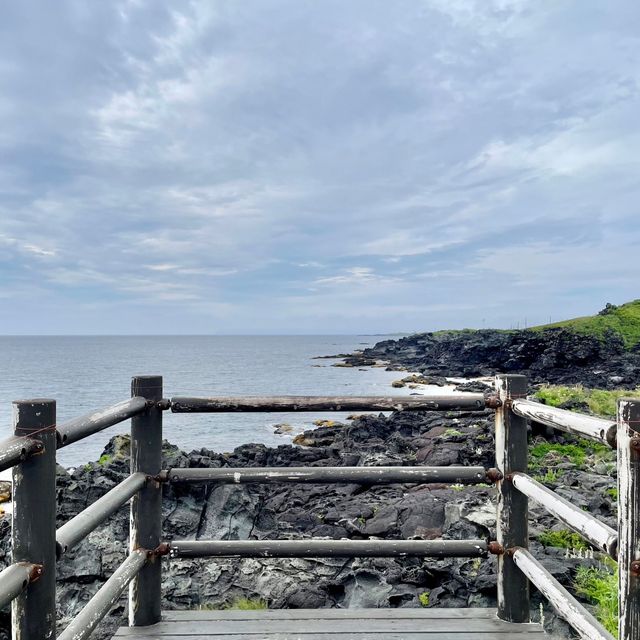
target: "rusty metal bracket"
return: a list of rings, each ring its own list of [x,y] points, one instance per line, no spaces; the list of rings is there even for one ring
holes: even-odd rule
[[[499,542],[495,541],[489,541],[487,548],[490,554],[497,555],[502,555],[505,551],[503,546]]]
[[[162,542],[152,551],[148,552],[155,557],[159,557],[171,554],[170,553],[171,549],[170,543],[166,542]]]
[[[485,397],[485,407],[489,409],[496,409],[500,408],[503,404],[502,400],[496,395],[494,395]]]
[[[502,473],[496,468],[491,468],[486,471],[486,476],[488,480],[494,483],[499,481],[503,479],[504,477]]]
[[[636,452],[636,453],[640,453],[640,437],[637,437],[637,436],[630,439],[630,448]]]
[[[630,573],[636,576],[640,576],[640,560],[634,560],[630,565]]]
[[[42,575],[44,571],[43,565],[39,564],[34,564],[31,569],[29,576],[29,582],[32,583],[38,580]]]

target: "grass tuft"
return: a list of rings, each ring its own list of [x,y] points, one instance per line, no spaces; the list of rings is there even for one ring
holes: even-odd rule
[[[542,533],[538,536],[538,541],[546,547],[555,547],[569,549],[587,550],[591,548],[589,544],[577,533],[567,530],[563,530],[553,531],[549,530]]]
[[[266,610],[268,606],[266,601],[260,598],[252,598],[238,597],[229,604],[225,605],[224,609],[245,610]]]
[[[540,442],[530,448],[531,467],[536,467],[552,465],[567,459],[579,468],[585,463],[587,455],[586,449],[576,444],[558,444],[546,442]]]
[[[586,567],[582,566],[578,568],[575,581],[576,592],[591,602],[596,605],[596,616],[606,629],[616,637],[618,629],[618,572],[617,565],[612,561],[601,568]]]

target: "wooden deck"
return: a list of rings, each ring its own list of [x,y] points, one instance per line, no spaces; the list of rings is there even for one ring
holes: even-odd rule
[[[148,640],[370,640],[551,640],[537,624],[513,624],[498,620],[495,609],[394,609],[302,609],[251,611],[225,610],[165,611],[162,622],[147,627],[121,628],[114,637],[120,638]]]

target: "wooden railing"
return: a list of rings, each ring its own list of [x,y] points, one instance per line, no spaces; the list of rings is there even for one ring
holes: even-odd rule
[[[62,633],[58,640],[82,640],[88,637],[129,585],[129,625],[143,627],[161,620],[161,556],[177,558],[229,556],[250,557],[357,557],[380,556],[475,557],[498,556],[498,617],[514,623],[530,622],[530,584],[534,585],[582,637],[589,640],[612,640],[611,636],[593,616],[565,590],[528,550],[528,499],[538,503],[604,553],[618,560],[620,580],[619,640],[634,640],[640,637],[640,434],[634,430],[640,422],[640,400],[620,400],[617,422],[552,408],[526,400],[527,384],[525,376],[503,375],[496,377],[497,396],[486,398],[481,394],[398,397],[266,397],[164,398],[161,376],[133,377],[131,400],[56,426],[56,401],[44,399],[14,401],[14,436],[0,443],[0,470],[13,468],[12,564],[0,573],[0,607],[12,602],[13,637],[17,640],[39,640],[56,638],[55,587],[57,561],[129,500],[131,504],[130,555]],[[496,483],[498,495],[496,540],[204,540],[162,541],[162,484],[167,483],[287,483],[291,482],[376,484],[385,483]],[[487,408],[496,409],[496,468],[450,466],[162,469],[162,412],[371,411],[475,411]],[[607,444],[618,451],[618,532],[570,503],[527,475],[527,419]],[[55,450],[131,418],[131,475],[56,531]]]

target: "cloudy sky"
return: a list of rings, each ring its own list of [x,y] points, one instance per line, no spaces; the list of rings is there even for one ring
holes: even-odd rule
[[[597,311],[608,301],[617,303],[640,297],[640,4],[635,0],[212,0],[27,1],[4,3],[0,25],[0,333],[369,333],[470,326],[519,326]]]

